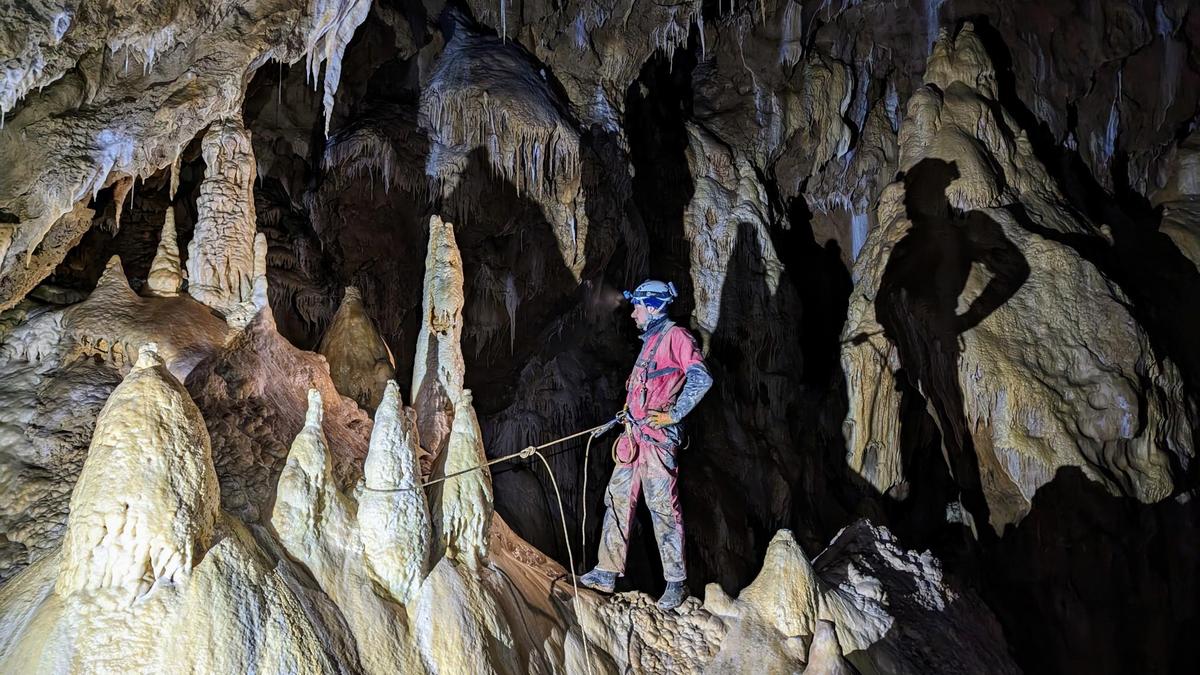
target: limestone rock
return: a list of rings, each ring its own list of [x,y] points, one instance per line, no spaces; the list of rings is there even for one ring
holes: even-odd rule
[[[159,580],[179,584],[190,572],[212,541],[219,500],[217,483],[208,437],[200,413],[180,383],[168,372],[154,345],[143,346],[133,370],[115,390],[100,415],[85,465],[73,493],[57,589],[63,595],[86,589],[135,588],[135,598]]]
[[[440,454],[449,438],[454,402],[461,396],[465,366],[461,350],[463,295],[463,263],[454,237],[454,225],[432,215],[429,224],[429,241],[426,258],[422,316],[422,321],[413,362],[412,399],[421,438],[427,451],[435,457]]]
[[[1153,195],[1153,201],[1163,208],[1160,231],[1169,237],[1184,255],[1200,270],[1200,190],[1200,131],[1194,131],[1174,150],[1167,170],[1168,176],[1165,185]]]
[[[396,382],[388,380],[381,404],[376,412],[370,447],[363,469],[364,485],[358,512],[366,556],[373,578],[398,601],[407,605],[424,576],[430,555],[432,526],[423,488],[419,462],[420,452],[413,410],[402,407]]]
[[[132,291],[122,269],[120,258],[113,256],[93,292],[86,301],[63,310],[63,322],[66,335],[73,343],[72,348],[78,355],[96,355],[120,368],[130,367],[140,344],[155,342],[162,358],[177,378],[185,378],[194,366],[221,345],[229,329],[203,306],[186,296],[163,298],[138,296]]]
[[[762,260],[764,282],[772,292],[779,287],[783,266],[769,236],[770,220],[768,200],[763,188],[755,176],[753,166],[742,156],[699,125],[689,124],[688,163],[696,181],[696,186],[684,217],[684,226],[691,244],[690,259],[693,273],[694,321],[706,344],[721,320],[722,292],[726,285],[726,276],[739,245],[750,239],[760,245],[758,251],[741,251],[743,255]],[[769,330],[773,317],[758,317]],[[754,229],[754,234],[746,237],[742,228]]]
[[[239,118],[234,117],[213,124],[204,137],[203,148],[207,169],[197,204],[199,214],[193,238],[189,245],[188,266],[189,293],[192,297],[226,315],[232,313],[239,303],[250,299],[253,287],[255,222],[253,187],[256,171],[250,136]]]
[[[158,246],[146,283],[146,294],[163,297],[172,297],[178,295],[182,287],[183,281],[179,250],[177,245],[174,211],[173,207],[168,207]]]
[[[317,351],[323,355],[329,363],[331,376],[340,393],[357,401],[359,406],[367,410],[374,410],[379,404],[395,370],[395,362],[392,354],[363,305],[361,294],[355,287],[347,287],[341,304]]]
[[[455,403],[453,425],[448,443],[442,475],[460,474],[443,482],[440,500],[436,502],[435,510],[441,519],[441,534],[447,557],[473,568],[486,561],[488,550],[488,534],[493,511],[493,497],[490,473],[487,468],[471,470],[487,461],[482,438],[469,390],[464,390]]]
[[[91,451],[72,497],[72,509],[63,546],[22,571],[0,594],[0,668],[14,673],[105,672],[123,668],[141,672],[286,670],[301,673],[323,673],[335,670],[298,600],[264,558],[245,528],[219,514],[216,477],[200,413],[150,345],[142,350],[137,365],[114,392],[98,420]]]
[[[0,47],[6,75],[0,82],[0,108],[8,118],[0,138],[0,154],[7,169],[0,185],[0,209],[18,219],[0,226],[0,308],[8,309],[52,270],[86,231],[92,218],[87,199],[115,181],[149,175],[172,164],[180,151],[210,123],[242,113],[243,93],[255,70],[272,58],[290,63],[306,55],[310,71],[326,62],[325,97],[327,111],[338,84],[342,52],[371,5],[365,0],[260,2],[165,3],[150,9],[130,0],[120,0],[81,12],[76,5],[26,5],[0,15],[4,33],[15,37]]]
[[[851,675],[855,672],[843,656],[832,621],[818,620],[816,626],[812,644],[808,653],[808,659],[803,672],[812,675]]]
[[[1019,672],[1003,648],[996,648],[999,625],[978,599],[948,586],[933,556],[901,550],[888,531],[860,521],[846,529],[811,563],[787,531],[780,531],[770,544],[760,575],[734,599],[727,597],[715,584],[708,586],[704,607],[722,620],[729,629],[706,672],[739,672],[746,667],[767,672],[849,673],[847,662],[860,672],[984,672],[1009,673]],[[812,638],[807,650],[802,639]]]
[[[213,443],[213,456],[221,483],[222,507],[249,523],[259,522],[269,511],[277,480],[297,431],[304,425],[308,389],[318,388],[324,401],[324,432],[330,440],[334,475],[342,489],[352,486],[361,472],[361,462],[367,454],[370,434],[370,418],[352,401],[339,396],[321,356],[296,349],[278,333],[269,310],[260,313],[189,377],[188,388],[203,412]]]
[[[898,401],[892,374],[902,368],[928,399],[964,493],[981,490],[991,526],[998,531],[1027,514],[1034,493],[1064,466],[1076,466],[1113,491],[1150,503],[1164,498],[1173,490],[1172,461],[1186,466],[1194,452],[1190,437],[1177,423],[1186,416],[1176,367],[1157,353],[1128,308],[1128,297],[1092,263],[1062,241],[1073,236],[1095,236],[1095,231],[1066,205],[1016,122],[991,99],[995,72],[969,22],[956,36],[944,32],[930,59],[931,85],[914,92],[900,134],[900,165],[907,177],[885,189],[879,201],[878,228],[872,232],[854,271],[858,280],[843,337],[842,359],[851,397],[844,432],[849,441],[848,462],[882,493],[901,483]],[[928,261],[931,241],[941,249],[938,268]]]
[[[271,522],[290,556],[303,563],[345,616],[359,649],[359,656],[368,672],[409,671],[418,663],[415,650],[407,635],[407,624],[402,613],[396,613],[388,595],[377,593],[366,575],[364,551],[352,501],[339,490],[334,480],[328,443],[322,430],[323,412],[320,391],[311,388],[304,428],[296,437],[279,480]]]
[[[427,173],[442,182],[443,196],[452,196],[466,162],[466,155],[475,148],[485,148],[492,169],[511,183],[518,193],[527,193],[537,198],[548,220],[552,223],[564,263],[570,267],[578,280],[583,264],[583,251],[587,236],[587,216],[580,197],[581,166],[579,134],[570,121],[569,104],[561,99],[540,71],[537,61],[517,44],[486,35],[455,9],[446,10],[455,27],[421,94],[420,125],[429,131],[433,144],[426,167]]]

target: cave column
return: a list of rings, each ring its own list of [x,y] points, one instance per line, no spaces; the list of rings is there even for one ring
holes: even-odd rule
[[[255,269],[255,212],[253,191],[256,169],[250,135],[239,118],[228,118],[211,125],[203,141],[202,149],[207,168],[197,203],[198,215],[194,236],[188,250],[187,270],[190,296],[228,317],[239,313],[243,303],[252,303],[254,299]]]

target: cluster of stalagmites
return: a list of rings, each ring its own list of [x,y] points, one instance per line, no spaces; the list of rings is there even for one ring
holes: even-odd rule
[[[478,470],[425,489],[426,479],[474,467],[486,459],[470,393],[462,387],[462,264],[450,222],[431,221],[424,316],[413,381],[414,407],[403,406],[396,381],[376,374],[387,352],[348,292],[343,324],[324,346],[363,376],[353,387],[383,383],[370,425],[336,391],[329,369],[306,370],[268,337],[273,331],[268,308],[242,329],[179,331],[195,301],[186,296],[142,298],[132,293],[114,262],[89,300],[55,314],[26,315],[2,334],[5,353],[28,362],[55,360],[61,370],[76,357],[81,329],[100,341],[117,334],[131,335],[97,356],[124,374],[99,413],[59,534],[41,533],[47,544],[0,589],[0,668],[7,672],[190,671],[207,672],[648,672],[734,672],[751,663],[767,671],[848,672],[848,662],[867,672],[921,672],[925,664],[959,658],[962,672],[1006,662],[997,630],[982,604],[947,588],[933,559],[900,550],[886,532],[861,523],[842,533],[815,569],[788,532],[780,532],[768,553],[761,576],[734,599],[710,585],[705,598],[664,614],[642,593],[625,593],[608,600],[585,590],[576,597],[565,571],[525,544],[493,514],[489,473]],[[240,427],[284,425],[292,439],[281,465],[230,460],[231,453],[269,458],[252,444],[230,441],[231,424],[206,420],[201,410],[240,417]],[[214,383],[246,390],[275,389],[250,409],[213,394]],[[147,313],[136,334],[123,317],[158,302],[173,303],[161,314]],[[271,486],[269,493],[236,488],[257,481]],[[291,418],[271,410],[269,400],[294,409]],[[928,641],[895,637],[931,630]],[[232,510],[225,506],[230,491],[241,496]],[[206,352],[199,365],[186,355]],[[355,444],[366,441],[365,459]]]

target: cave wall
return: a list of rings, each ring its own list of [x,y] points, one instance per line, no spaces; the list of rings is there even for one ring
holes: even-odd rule
[[[351,285],[397,359],[395,377],[407,383],[419,329],[428,215],[439,212],[456,223],[466,274],[464,354],[487,451],[493,457],[600,422],[617,410],[637,339],[618,294],[648,275],[672,278],[683,292],[673,315],[701,336],[718,385],[697,411],[681,461],[694,591],[714,580],[731,592],[751,580],[777,528],[790,527],[807,548],[819,547],[859,514],[891,523],[910,546],[935,548],[993,604],[1024,666],[1068,663],[1082,641],[1107,645],[1089,657],[1097,664],[1176,663],[1141,647],[1154,634],[1164,652],[1179,653],[1196,615],[1181,608],[1168,625],[1145,621],[1156,605],[1122,616],[1115,602],[1073,588],[1061,572],[1086,573],[1076,541],[1118,552],[1137,546],[1134,521],[1155,530],[1157,559],[1141,568],[1132,554],[1112,553],[1126,595],[1195,597],[1186,577],[1197,561],[1185,543],[1196,530],[1192,438],[1197,377],[1195,174],[1200,13],[1186,0],[1131,3],[1114,0],[1021,1],[675,2],[579,0],[563,3],[341,2],[311,13],[302,2],[138,13],[121,1],[44,16],[35,8],[5,10],[0,19],[12,28],[1,98],[0,306],[11,307],[28,294],[63,303],[92,288],[115,253],[135,290],[148,271],[163,209],[174,208],[181,243],[191,238],[204,166],[199,139],[212,121],[241,116],[253,143],[256,228],[266,235],[270,301],[280,332],[299,348],[316,349]],[[936,319],[879,320],[877,300],[892,255],[910,227],[905,176],[928,158],[954,162],[966,185],[944,193],[953,209],[983,212],[1030,268],[996,310],[962,332],[961,359],[929,366],[918,354],[940,329]],[[496,508],[530,543],[566,562],[547,474],[524,463],[495,475]],[[584,468],[580,442],[549,459],[563,486],[569,530],[580,530],[580,498],[593,505],[581,566],[590,560],[610,458],[601,441]],[[647,591],[658,583],[650,529],[643,526],[628,583]],[[1026,636],[1020,625],[1032,614],[1049,626],[1086,625],[1075,643]],[[1111,509],[1132,523],[1101,536],[1078,524]],[[950,458],[956,438],[970,438],[975,480]],[[1053,569],[1023,589],[1018,574],[1044,559]],[[979,262],[964,297],[988,287]],[[961,407],[967,430],[944,413]]]

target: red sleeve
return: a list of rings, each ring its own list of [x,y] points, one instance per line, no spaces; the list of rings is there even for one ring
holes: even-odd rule
[[[703,363],[703,358],[696,341],[690,331],[685,328],[677,326],[670,331],[668,348],[674,366],[686,371],[690,367],[698,363]]]

